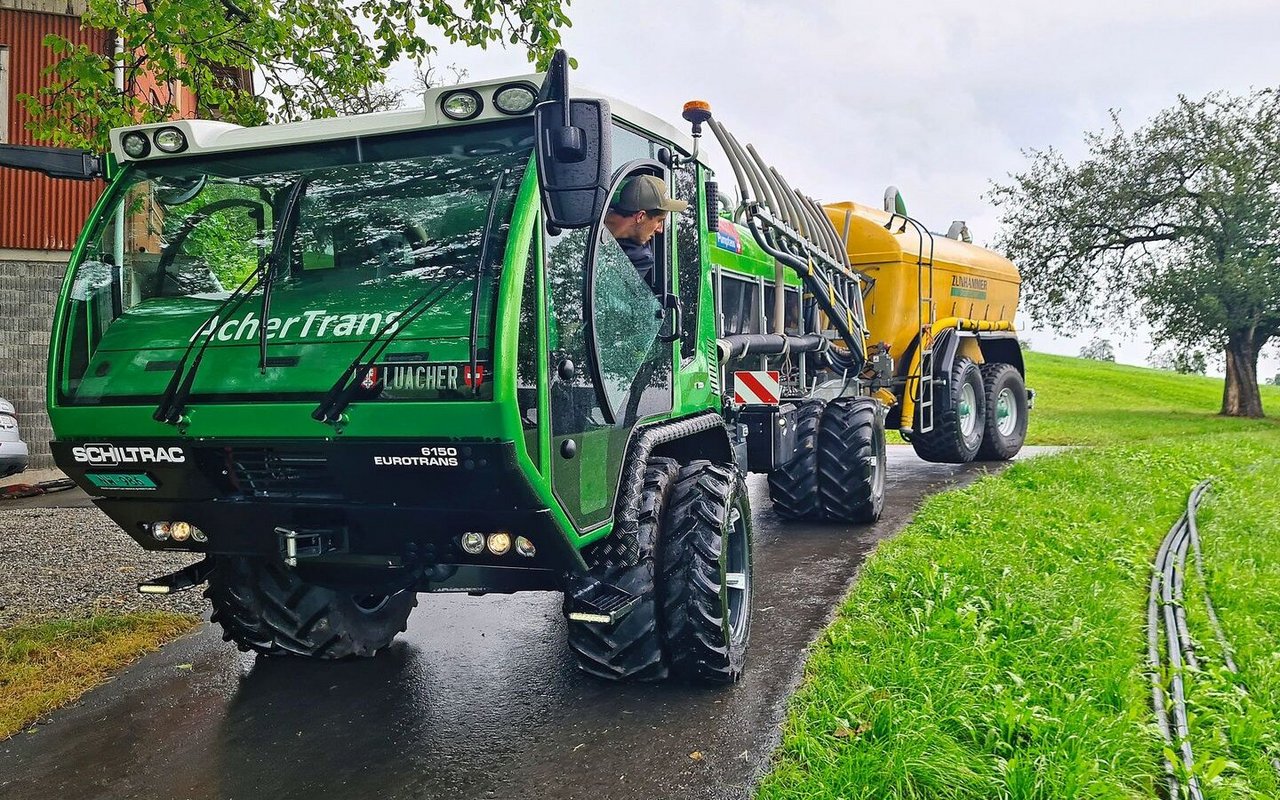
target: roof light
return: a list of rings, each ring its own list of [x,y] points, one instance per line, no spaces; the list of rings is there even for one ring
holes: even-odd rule
[[[186,137],[180,130],[174,127],[165,127],[156,131],[153,138],[157,148],[166,153],[175,154],[186,150],[188,145]]]
[[[518,115],[526,113],[532,109],[536,100],[536,90],[528,83],[516,83],[500,87],[494,94],[494,104],[500,112],[510,115]]]
[[[443,95],[441,102],[441,109],[445,115],[452,119],[460,121],[470,120],[479,114],[483,106],[480,96],[476,92],[469,90],[459,90]]]
[[[124,134],[121,139],[121,146],[124,151],[130,158],[139,159],[144,157],[150,153],[151,146],[145,135],[137,131],[132,131]]]

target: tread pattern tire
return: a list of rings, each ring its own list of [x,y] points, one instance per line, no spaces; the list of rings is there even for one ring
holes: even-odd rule
[[[1028,422],[1028,412],[1025,382],[1015,366],[1005,363],[990,363],[981,366],[986,410],[985,427],[983,440],[975,460],[986,461],[1002,461],[1011,459],[1019,452],[1025,441]],[[1011,392],[1017,417],[1014,429],[1007,435],[1002,433],[999,428],[1000,421],[998,407],[999,394],[1007,390]]]
[[[819,499],[823,516],[832,521],[871,523],[879,518],[884,502],[884,475],[886,451],[883,406],[872,398],[848,397],[828,402],[822,416],[818,440]]]
[[[204,594],[213,604],[212,621],[222,626],[224,641],[232,641],[243,651],[253,651],[270,656],[289,655],[328,660],[370,656],[389,645],[396,635],[406,629],[408,616],[417,603],[415,592],[403,591],[388,597],[380,605],[361,608],[354,596],[303,581],[293,570],[273,561],[220,555]]]
[[[967,357],[959,356],[955,360],[946,381],[945,387],[939,386],[934,395],[934,427],[928,434],[914,433],[911,437],[911,443],[917,455],[924,460],[937,463],[966,463],[974,460],[980,447],[985,426],[985,409],[982,376],[977,364]],[[960,406],[963,388],[966,383],[973,387],[975,399],[973,413],[977,415],[972,433],[966,437],[961,427]],[[917,410],[915,428],[920,426],[920,416]]]
[[[655,559],[669,497],[679,471],[679,463],[670,458],[654,457],[648,462],[638,500],[637,531],[640,558],[633,564],[609,560],[592,569],[593,578],[616,586],[641,598],[633,610],[613,626],[567,620],[568,642],[580,668],[587,673],[609,680],[657,681],[667,677],[668,671],[663,652],[655,583],[656,572]]]
[[[697,460],[681,469],[673,489],[659,559],[659,584],[664,626],[664,637],[672,674],[688,679],[723,684],[735,682],[742,672],[750,629],[751,601],[751,515],[743,478],[734,468]],[[733,630],[728,581],[731,543],[725,542],[736,519],[745,538],[742,570],[746,580],[738,609],[739,627]]]
[[[802,402],[797,412],[797,431],[795,455],[791,460],[769,473],[768,481],[773,509],[779,516],[789,520],[813,520],[822,518],[822,508],[819,490],[819,428],[826,403],[822,400],[815,399]]]

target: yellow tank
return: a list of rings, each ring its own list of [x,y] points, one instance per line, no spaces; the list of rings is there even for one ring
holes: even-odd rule
[[[826,212],[838,234],[848,233],[848,253],[853,267],[876,280],[865,299],[866,313],[872,343],[886,342],[895,360],[901,360],[929,317],[927,303],[918,308],[918,276],[928,274],[928,268],[920,269],[922,236],[910,223],[904,229],[902,216],[894,217],[891,229],[885,229],[892,219],[887,212],[850,201],[825,205]],[[927,234],[923,237],[924,262],[928,261],[932,244],[934,321],[943,322],[953,318],[966,321],[1004,323],[1012,329],[1019,299],[1020,276],[1014,264],[991,250],[934,233],[931,241]]]

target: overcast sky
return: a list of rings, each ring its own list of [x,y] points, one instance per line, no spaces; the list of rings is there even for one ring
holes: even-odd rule
[[[955,219],[966,219],[978,243],[989,243],[996,233],[996,212],[984,198],[991,183],[1026,165],[1021,150],[1054,146],[1070,156],[1083,154],[1083,132],[1103,128],[1113,107],[1129,125],[1140,123],[1184,93],[1195,97],[1219,88],[1238,92],[1280,84],[1280,2],[1259,0],[1161,0],[1074,0],[1068,3],[939,0],[875,4],[838,0],[722,0],[617,2],[578,0],[568,8],[574,25],[564,33],[564,46],[580,65],[571,80],[630,102],[683,127],[679,114],[684,101],[703,98],[740,140],[749,141],[797,187],[825,202],[850,199],[879,206],[886,185],[899,186],[913,215],[941,232]],[[521,51],[484,52],[445,47],[437,62],[464,67],[471,81],[531,71]],[[1142,337],[1110,331],[1121,361],[1145,364],[1151,346]],[[1035,349],[1076,355],[1083,341],[1027,329]],[[1272,351],[1259,376],[1275,375],[1280,363]],[[407,83],[409,68],[398,68],[392,78]]]

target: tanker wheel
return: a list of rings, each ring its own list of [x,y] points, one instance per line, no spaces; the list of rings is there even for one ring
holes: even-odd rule
[[[406,590],[387,595],[366,595],[346,593],[302,581],[294,571],[275,561],[233,556],[219,556],[204,593],[213,605],[212,621],[222,626],[224,640],[234,642],[241,650],[270,655],[289,655],[329,660],[372,655],[390,644],[396,635],[406,629],[408,616],[417,603],[416,593]]]
[[[984,437],[976,458],[985,461],[1009,460],[1019,452],[1025,440],[1028,422],[1027,393],[1022,376],[1013,365],[1002,363],[982,364],[981,373],[983,378],[986,415]]]
[[[936,386],[934,394],[934,426],[929,433],[912,433],[911,443],[917,455],[927,461],[942,463],[966,463],[974,460],[982,443],[986,418],[986,405],[982,374],[977,364],[966,357],[957,357],[947,378],[945,386]],[[918,408],[915,417],[915,429],[920,430],[920,412]]]
[[[752,596],[752,536],[750,508],[744,481],[735,468],[700,460],[681,468],[673,489],[665,526],[659,542],[659,595],[662,605],[663,634],[672,674],[688,679],[722,684],[735,682],[743,670],[750,629]]]
[[[878,520],[884,505],[886,449],[883,406],[873,398],[856,397],[835,399],[827,404],[822,417],[818,441],[819,488],[822,511],[826,518],[837,521],[868,523]]]
[[[664,658],[658,623],[659,612],[655,590],[655,557],[664,515],[680,466],[674,459],[655,457],[648,462],[638,503],[638,538],[640,558],[636,564],[606,563],[593,570],[591,577],[616,586],[640,598],[638,605],[614,626],[567,620],[568,642],[580,668],[593,675],[610,680],[659,680],[667,677],[668,671]]]
[[[814,399],[801,402],[797,412],[797,428],[796,445],[792,458],[784,464],[770,472],[768,479],[771,500],[774,511],[781,517],[791,520],[809,520],[822,518],[822,506],[819,487],[819,430],[825,404],[824,400]]]

